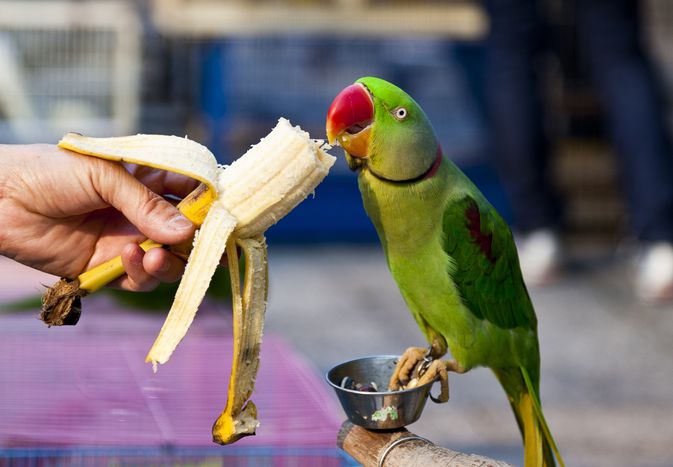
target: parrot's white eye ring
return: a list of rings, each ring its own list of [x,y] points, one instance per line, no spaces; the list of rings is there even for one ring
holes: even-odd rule
[[[407,109],[403,107],[399,107],[395,109],[393,113],[394,117],[398,120],[403,120],[407,117],[408,113]]]

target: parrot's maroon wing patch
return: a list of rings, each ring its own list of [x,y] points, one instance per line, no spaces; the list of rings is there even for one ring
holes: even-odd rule
[[[491,263],[495,263],[495,259],[492,254],[492,233],[486,234],[482,232],[481,225],[481,216],[478,206],[474,200],[471,201],[465,212],[467,220],[466,225],[469,230],[470,235],[473,241]]]

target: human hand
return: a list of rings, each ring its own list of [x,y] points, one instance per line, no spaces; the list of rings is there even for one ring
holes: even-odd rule
[[[146,238],[168,245],[189,241],[196,227],[160,195],[187,196],[199,183],[187,177],[165,171],[107,161],[97,158],[84,156],[50,145],[0,145],[0,217],[4,225],[0,228],[0,254],[45,272],[71,278],[120,254],[127,274],[110,284],[133,291],[150,290],[160,282],[173,282],[181,277],[184,267],[183,261],[165,249],[155,248],[145,253],[137,244]]]

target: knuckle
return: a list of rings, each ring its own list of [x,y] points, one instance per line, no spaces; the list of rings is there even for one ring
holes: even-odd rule
[[[142,215],[152,220],[154,220],[157,213],[164,209],[168,206],[171,206],[162,197],[155,193],[148,190],[148,196],[146,200],[142,203],[141,208],[141,215]]]

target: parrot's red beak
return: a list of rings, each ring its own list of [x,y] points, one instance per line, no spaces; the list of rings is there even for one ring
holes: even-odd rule
[[[326,125],[327,136],[330,144],[339,143],[352,157],[366,157],[369,153],[369,142],[371,127],[374,116],[374,108],[372,98],[364,85],[357,83],[347,87],[338,94],[332,103],[328,111]]]

